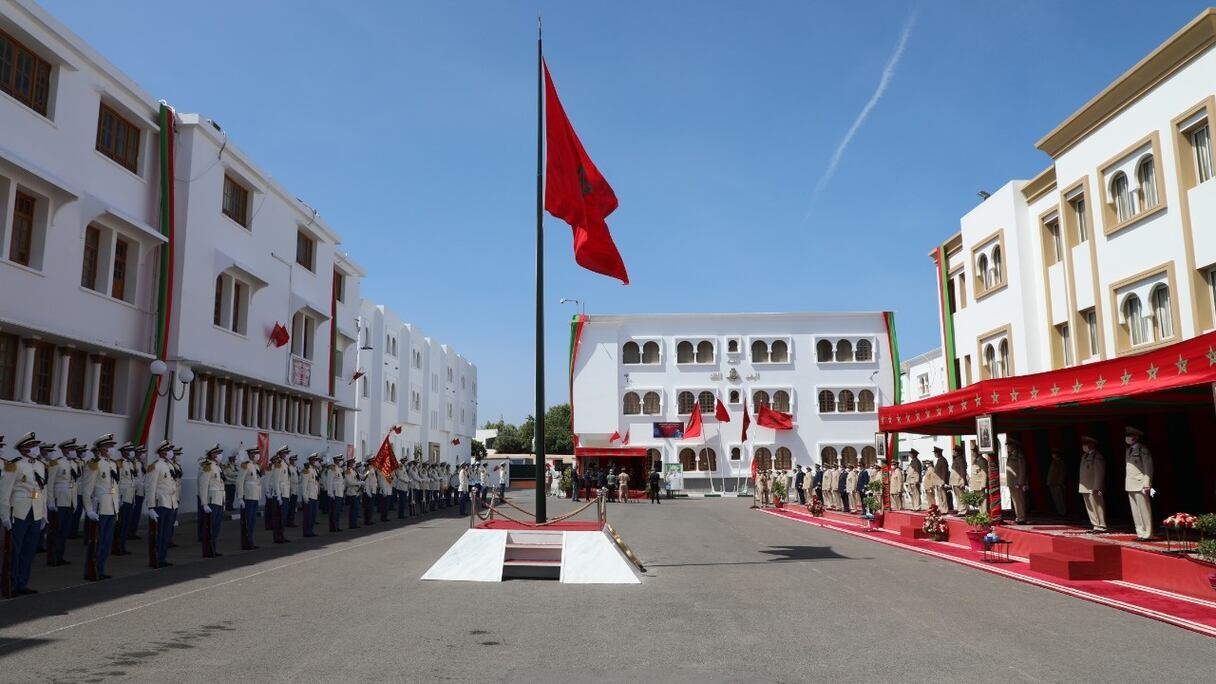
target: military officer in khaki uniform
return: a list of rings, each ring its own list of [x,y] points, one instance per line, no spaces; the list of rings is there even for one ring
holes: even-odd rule
[[[953,509],[957,514],[962,515],[966,513],[966,507],[963,501],[963,495],[967,490],[968,483],[965,451],[962,444],[955,444],[952,450],[952,456],[949,468],[948,482],[953,500]]]
[[[926,506],[936,505],[939,511],[943,513],[948,509],[945,494],[945,488],[948,482],[948,474],[949,468],[944,456],[944,449],[934,446],[933,450],[935,457],[934,464],[924,469],[923,478]]]
[[[1104,456],[1097,450],[1097,442],[1092,436],[1081,436],[1083,454],[1081,458],[1078,492],[1082,495],[1093,533],[1103,533],[1107,532],[1105,503],[1103,494],[1106,466]]]
[[[325,470],[323,476],[326,490],[330,497],[329,508],[329,532],[341,532],[340,524],[341,516],[341,507],[345,498],[345,485],[340,456],[335,455]]]
[[[200,466],[197,483],[200,505],[199,516],[204,519],[203,532],[203,557],[218,557],[223,555],[218,550],[219,536],[224,514],[224,508],[226,497],[222,466],[219,461],[223,454],[223,450],[218,443],[207,449],[204,462]]]
[[[1051,447],[1051,461],[1048,468],[1047,483],[1052,500],[1054,512],[1060,516],[1066,515],[1065,491],[1066,465],[1058,447]]]
[[[921,487],[923,472],[923,465],[919,459],[919,451],[911,448],[910,453],[911,458],[905,476],[905,489],[908,496],[909,510],[918,511],[922,510]]]
[[[893,510],[903,510],[904,490],[904,471],[897,464],[892,464],[890,474],[890,480],[889,484],[891,508]]]
[[[845,490],[843,496],[847,497],[849,501],[847,510],[857,513],[862,513],[857,490],[858,470],[856,464],[848,467],[845,479]]]
[[[1026,524],[1027,505],[1026,493],[1029,489],[1026,460],[1020,449],[1020,441],[1015,437],[1008,438],[1005,471],[1005,483],[1009,490],[1015,516],[1015,524]]]
[[[1125,429],[1125,439],[1127,446],[1125,453],[1125,489],[1128,495],[1136,531],[1137,539],[1143,541],[1151,539],[1153,532],[1151,503],[1153,464],[1151,453],[1141,442],[1144,433],[1136,427],[1128,426]]]

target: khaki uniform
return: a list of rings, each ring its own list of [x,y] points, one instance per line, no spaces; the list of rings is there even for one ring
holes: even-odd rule
[[[954,452],[951,459],[948,483],[952,491],[954,507],[957,512],[963,513],[968,509],[963,502],[963,494],[968,490],[968,476],[965,456],[960,452]]]
[[[860,496],[856,489],[859,472],[856,468],[850,468],[846,475],[846,495],[849,500],[849,507],[852,512],[859,512],[861,507]]]
[[[1126,448],[1125,457],[1125,489],[1128,495],[1138,539],[1147,539],[1152,536],[1153,526],[1150,496],[1143,490],[1150,489],[1153,470],[1152,456],[1148,448],[1138,442]]]
[[[317,500],[319,496],[320,487],[316,468],[310,463],[304,466],[299,472],[299,490],[302,501],[306,503],[310,501]]]
[[[173,465],[164,459],[157,459],[148,465],[145,480],[145,491],[147,492],[149,508],[161,507],[171,509],[177,509],[179,505],[177,481],[174,477]]]
[[[1105,484],[1105,472],[1106,466],[1104,457],[1096,449],[1084,454],[1081,459],[1078,491],[1082,496],[1091,525],[1094,530],[1100,532],[1106,532],[1106,510],[1103,491]]]
[[[890,475],[890,497],[892,510],[903,510],[904,486],[904,473],[902,469],[897,467],[892,467]]]
[[[1056,514],[1062,516],[1066,514],[1065,491],[1065,462],[1059,456],[1053,456],[1048,469],[1047,482],[1053,504],[1053,508]]]
[[[199,498],[203,506],[218,506],[222,509],[225,502],[225,493],[222,467],[208,458],[202,465],[199,472],[197,481]]]
[[[1008,488],[1013,506],[1016,522],[1025,522],[1027,513],[1026,490],[1028,486],[1027,468],[1025,458],[1019,448],[1011,446],[1008,451],[1005,467],[1005,481]]]
[[[913,457],[905,474],[905,487],[908,497],[909,509],[916,511],[922,510],[921,492],[922,470],[923,467],[917,457]]]
[[[117,465],[109,459],[95,458],[89,461],[84,477],[84,486],[82,490],[83,503],[86,512],[98,515],[117,515],[121,502],[119,488],[120,471]]]
[[[946,510],[946,504],[944,488],[948,481],[948,466],[944,457],[938,455],[932,467],[926,469],[923,475],[923,482],[926,500],[926,505],[936,505],[941,513]]]
[[[988,470],[989,464],[986,458],[982,455],[976,453],[971,466],[968,484],[971,491],[984,492],[987,487]]]

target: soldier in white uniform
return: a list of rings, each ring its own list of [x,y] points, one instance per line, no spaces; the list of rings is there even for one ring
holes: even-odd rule
[[[229,456],[222,466],[222,474],[225,490],[225,510],[230,511],[234,510],[236,503],[236,482],[239,472],[237,461],[239,454],[239,447],[238,450]]]
[[[149,501],[149,519],[156,523],[154,568],[159,568],[172,565],[167,559],[179,505],[177,480],[171,459],[173,455],[173,445],[166,440],[161,443],[156,450],[157,458],[147,466],[145,478],[145,491]]]
[[[391,484],[389,480],[379,468],[373,468],[376,479],[377,489],[377,505],[380,515],[380,522],[389,522],[389,506],[393,492]]]
[[[89,544],[86,556],[85,579],[92,581],[105,580],[111,577],[105,573],[105,567],[112,550],[112,540],[118,515],[121,508],[121,500],[119,490],[119,467],[110,457],[115,441],[108,433],[97,440],[93,448],[94,456],[85,469],[82,489],[85,514],[88,519],[86,523],[86,540]]]
[[[1125,429],[1125,439],[1127,446],[1125,453],[1125,490],[1128,495],[1137,537],[1141,541],[1151,540],[1153,534],[1153,525],[1151,503],[1153,464],[1151,452],[1141,442],[1144,433],[1137,428],[1128,425]]]
[[[418,461],[415,461],[410,464],[409,478],[410,476],[411,495],[410,506],[412,514],[421,515],[425,512],[425,503],[423,499],[423,485],[422,476],[420,470],[420,465]]]
[[[284,444],[273,456],[267,480],[269,484],[267,491],[266,507],[266,514],[270,518],[273,532],[273,542],[277,544],[289,542],[284,536],[284,527],[286,520],[286,506],[290,498],[290,479],[286,459],[290,454],[290,449]]]
[[[356,529],[360,526],[359,519],[362,488],[362,483],[355,466],[355,459],[349,457],[342,472],[344,487],[344,501],[348,511],[348,529]]]
[[[129,521],[133,513],[134,493],[134,481],[143,477],[142,469],[135,462],[135,445],[129,441],[118,447],[119,459],[115,462],[118,472],[118,491],[120,499],[120,507],[116,521],[112,554],[116,556],[129,555],[126,545],[127,532]]]
[[[299,471],[298,480],[299,495],[301,499],[303,516],[303,537],[308,538],[315,537],[315,527],[319,505],[318,499],[320,490],[318,469],[321,457],[316,453],[311,453],[303,468]]]
[[[253,538],[259,501],[262,493],[262,475],[258,460],[260,456],[260,451],[256,446],[246,450],[246,459],[239,467],[237,482],[237,495],[241,500],[242,505],[241,518],[242,537],[241,542],[241,550],[252,550],[260,548],[253,544]]]
[[[134,468],[134,476],[132,488],[132,499],[131,514],[123,531],[126,540],[137,540],[141,538],[137,535],[146,497],[146,467],[145,463],[146,453],[146,447],[142,444],[136,446],[132,460]],[[123,549],[125,552],[126,546],[124,541]]]
[[[967,474],[967,467],[964,448],[960,443],[953,446],[948,480],[953,500],[953,510],[959,515],[966,514],[966,507],[963,501],[963,495],[967,490],[968,481]]]
[[[1006,487],[1008,487],[1015,514],[1015,524],[1025,524],[1027,511],[1026,493],[1029,489],[1029,483],[1025,458],[1021,451],[1020,442],[1016,437],[1008,437],[1007,452],[1005,471]]]
[[[218,557],[223,555],[218,550],[220,532],[223,520],[226,495],[222,467],[219,461],[222,457],[223,450],[218,443],[208,449],[199,471],[197,482],[200,504],[198,515],[203,521],[203,557]]]
[[[79,539],[80,520],[84,517],[82,490],[82,485],[85,467],[90,449],[88,443],[81,440],[76,440],[74,449],[73,465],[75,472],[75,478],[72,485],[72,492],[74,504],[71,519],[68,524],[67,539]]]
[[[1083,454],[1081,458],[1078,490],[1083,499],[1093,533],[1103,533],[1107,532],[1105,503],[1103,493],[1105,485],[1106,470],[1105,457],[1097,450],[1097,440],[1088,435],[1081,437]]]
[[[344,474],[341,464],[340,457],[335,455],[325,470],[324,477],[325,485],[330,497],[329,518],[329,533],[341,531],[340,524],[342,508],[345,496],[345,485]]]
[[[54,567],[69,564],[64,558],[68,528],[72,518],[75,501],[75,490],[76,468],[74,462],[75,439],[70,439],[57,446],[61,454],[59,458],[50,458],[47,463],[48,519],[47,537],[48,565]]]
[[[396,498],[397,512],[397,519],[405,519],[406,515],[407,507],[409,507],[409,464],[405,461],[401,461],[393,474],[392,487]],[[412,508],[410,512],[412,516]]]
[[[28,587],[33,563],[40,535],[46,524],[47,502],[45,491],[47,480],[45,465],[32,455],[40,443],[33,432],[26,435],[14,445],[20,456],[7,462],[0,476],[0,522],[8,535],[12,562],[12,576],[6,579],[11,582],[12,596],[38,593]],[[0,447],[4,440],[0,436]]]
[[[356,465],[357,476],[360,482],[361,492],[361,503],[365,525],[374,525],[376,496],[378,492],[378,483],[372,471],[365,462],[361,462]]]
[[[295,528],[296,511],[300,502],[300,488],[301,484],[300,469],[297,465],[298,456],[292,453],[287,460],[287,467],[289,486],[289,495],[286,505],[286,518],[285,527],[290,528]]]

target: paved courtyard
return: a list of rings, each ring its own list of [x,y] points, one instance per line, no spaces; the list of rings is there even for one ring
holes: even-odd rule
[[[648,566],[642,586],[564,586],[551,582],[515,581],[503,584],[422,583],[418,578],[465,528],[468,520],[446,517],[403,526],[393,523],[275,547],[203,561],[187,538],[173,568],[143,572],[135,561],[117,568],[117,579],[97,585],[62,580],[58,589],[0,604],[0,663],[3,681],[481,681],[946,681],[1209,681],[1216,665],[1214,641],[1167,625],[898,549],[748,511],[749,499],[713,499],[610,506],[610,519]],[[551,514],[569,510],[570,504],[549,499]],[[514,501],[531,509],[531,495],[518,494]]]

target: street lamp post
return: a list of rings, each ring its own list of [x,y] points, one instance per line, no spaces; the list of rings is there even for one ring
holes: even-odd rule
[[[156,385],[155,390],[158,396],[167,397],[166,415],[163,439],[168,441],[173,407],[175,403],[185,397],[189,387],[194,379],[194,374],[191,368],[184,366],[179,369],[169,369],[165,361],[157,359],[150,366],[150,372],[156,379]],[[168,384],[162,391],[161,387],[161,378],[168,373]],[[181,390],[179,394],[176,386],[177,382],[181,384]]]
[[[356,347],[355,372],[358,373],[361,369],[361,351],[365,350],[370,351],[373,349],[369,344],[365,344],[363,338],[363,318],[360,316],[356,318]],[[361,393],[358,379],[355,383],[353,437],[354,444],[359,444],[359,400]],[[361,446],[359,449],[359,461],[364,460]],[[369,381],[365,373],[361,379],[365,384]]]

